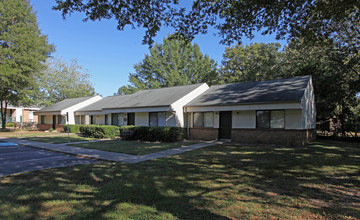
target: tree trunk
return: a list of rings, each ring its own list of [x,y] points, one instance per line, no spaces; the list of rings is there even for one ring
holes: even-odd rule
[[[4,100],[5,101],[1,100],[0,99],[1,105],[1,115],[2,129],[6,129],[6,117],[7,105],[8,103]],[[4,105],[5,103],[5,107]]]

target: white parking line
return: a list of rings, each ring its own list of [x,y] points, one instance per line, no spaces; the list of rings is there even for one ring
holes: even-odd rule
[[[20,163],[29,162],[37,161],[46,160],[58,158],[65,158],[69,157],[65,155],[60,155],[62,156],[49,157],[37,159],[32,159],[20,161],[4,163],[1,163],[1,165],[5,165],[16,164]]]

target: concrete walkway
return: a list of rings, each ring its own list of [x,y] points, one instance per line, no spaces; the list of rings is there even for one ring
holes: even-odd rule
[[[120,153],[104,151],[92,149],[70,146],[67,144],[74,144],[76,143],[55,144],[26,140],[27,139],[7,138],[1,138],[0,140],[5,141],[17,143],[21,145],[30,146],[43,149],[74,155],[89,158],[115,162],[134,163],[155,159],[162,158],[201,148],[218,144],[221,144],[222,142],[213,141],[209,142],[204,142],[192,145],[181,147],[171,149],[167,150],[140,156]],[[75,142],[78,143],[88,143],[94,141],[86,141],[84,142]]]

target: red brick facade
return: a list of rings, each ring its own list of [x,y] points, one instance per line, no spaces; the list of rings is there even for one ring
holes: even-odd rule
[[[236,143],[267,144],[278,144],[295,146],[307,144],[307,143],[316,139],[316,133],[314,129],[308,130],[294,130],[286,129],[288,130],[278,129],[237,129],[233,128],[231,135],[231,141]],[[190,128],[190,139],[199,140],[214,140],[218,138],[218,128]]]
[[[43,131],[51,129],[53,127],[52,124],[38,124],[37,126],[38,130]],[[56,130],[60,132],[63,132],[64,131],[63,126],[62,124],[56,124]]]
[[[218,129],[216,128],[190,128],[190,135],[189,139],[200,140],[214,140],[218,138]]]

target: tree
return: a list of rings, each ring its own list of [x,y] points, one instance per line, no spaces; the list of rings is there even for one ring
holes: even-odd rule
[[[186,41],[173,39],[164,39],[162,44],[157,44],[152,48],[150,50],[150,54],[146,54],[144,59],[138,64],[134,65],[135,73],[130,73],[129,79],[130,85],[119,88],[118,94],[127,94],[135,92],[139,90],[151,88],[157,88],[173,86],[186,85],[205,82],[211,85],[215,83],[218,79],[218,74],[216,70],[216,62],[207,56],[202,54],[198,45],[196,44],[192,44]]]
[[[49,58],[46,62],[46,68],[42,72],[42,73],[37,79],[38,84],[38,88],[35,92],[34,96],[38,101],[38,105],[49,105],[58,102],[67,98],[74,98],[78,97],[91,96],[95,94],[94,89],[89,80],[90,75],[86,73],[86,71],[82,67],[78,65],[76,60],[72,60],[70,64],[66,63],[59,58]]]
[[[117,29],[122,30],[127,26],[145,28],[146,31],[143,42],[147,44],[152,45],[154,37],[163,25],[173,27],[178,34],[190,40],[197,34],[204,34],[208,32],[209,27],[215,27],[218,31],[218,35],[222,37],[222,43],[227,43],[240,42],[243,37],[253,38],[255,31],[259,31],[263,34],[275,33],[278,39],[284,38],[291,39],[299,37],[309,37],[312,39],[320,40],[334,37],[334,33],[339,31],[335,24],[339,22],[346,21],[351,15],[356,21],[360,16],[358,0],[300,0],[296,1],[288,0],[278,1],[240,0],[193,0],[191,8],[180,5],[178,0],[142,0],[136,1],[100,0],[57,0],[54,9],[61,11],[64,17],[69,14],[76,11],[85,13],[85,20],[98,20],[115,18],[118,23]]]
[[[345,125],[351,115],[351,109],[358,104],[358,100],[356,96],[360,91],[360,78],[354,70],[353,72],[354,65],[344,62],[349,55],[339,50],[335,44],[328,43],[317,46],[310,46],[303,42],[305,41],[298,38],[298,40],[290,42],[289,46],[285,48],[283,58],[281,74],[282,77],[288,77],[302,75],[307,75],[311,74],[313,77],[317,111],[317,119],[319,122],[327,120],[335,115],[341,121],[343,135],[345,135]]]
[[[256,81],[273,79],[278,77],[280,72],[280,67],[282,54],[279,50],[282,46],[278,43],[271,43],[267,44],[263,43],[254,43],[256,44],[248,45],[244,46],[239,44],[233,47],[227,47],[224,52],[221,70],[221,80],[226,83],[230,83],[246,81]]]
[[[4,129],[6,125],[6,110],[9,103],[16,105],[20,103],[25,104],[30,100],[26,98],[28,91],[32,89],[34,85],[34,77],[39,74],[45,60],[53,50],[53,45],[49,44],[46,35],[42,35],[38,27],[37,21],[35,13],[27,0],[0,0],[0,82],[1,121]]]

